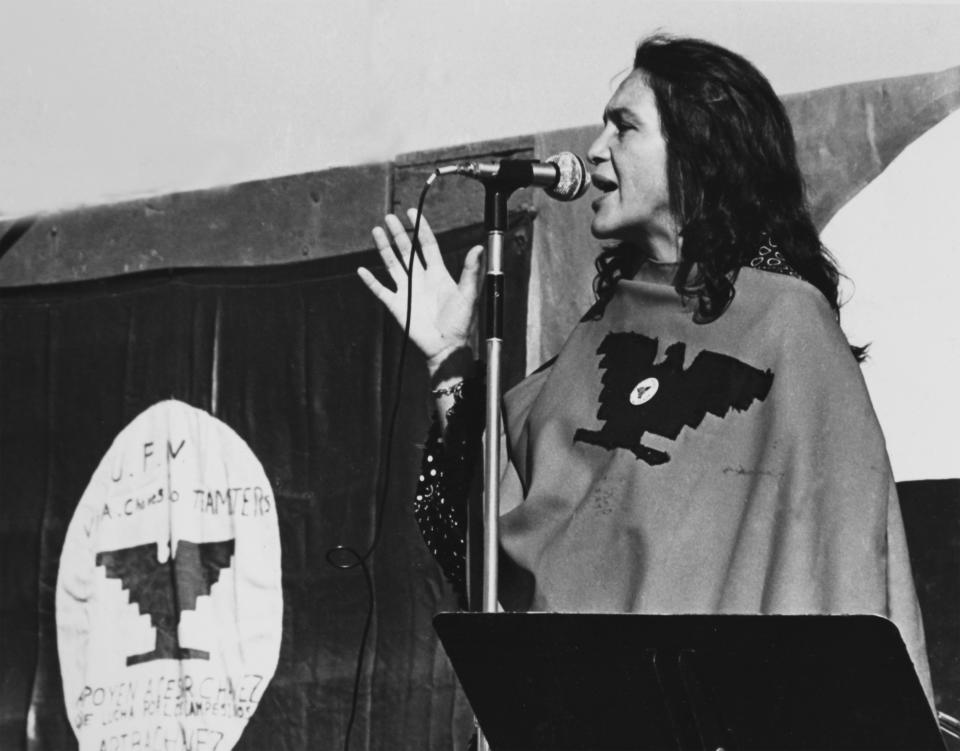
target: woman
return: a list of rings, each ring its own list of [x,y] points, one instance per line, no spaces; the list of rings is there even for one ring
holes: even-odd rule
[[[633,68],[605,108],[603,131],[588,151],[599,196],[593,203],[592,234],[609,244],[597,260],[597,303],[577,326],[556,359],[513,389],[503,400],[511,464],[502,485],[501,545],[508,565],[499,596],[506,609],[664,613],[879,613],[897,623],[928,696],[932,696],[922,631],[895,489],[883,440],[857,365],[864,352],[848,345],[838,325],[837,269],[821,244],[807,210],[790,122],[767,80],[744,58],[705,41],[655,36],[639,44]],[[439,419],[426,455],[416,511],[427,540],[451,578],[462,579],[462,512],[457,504],[468,482],[481,425],[466,347],[478,286],[480,247],[470,250],[458,285],[447,274],[429,229],[422,233],[427,269],[415,268],[417,293],[410,336],[425,354],[435,388]],[[399,321],[404,314],[405,276],[382,228],[373,235],[398,291],[390,292],[363,269],[360,276]],[[404,259],[411,248],[398,218],[387,217],[387,228]]]

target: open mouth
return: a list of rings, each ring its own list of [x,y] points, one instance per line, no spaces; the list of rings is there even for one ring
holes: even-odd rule
[[[600,190],[604,193],[608,193],[616,190],[618,186],[614,181],[603,176],[598,173],[593,173],[591,176],[592,185]]]
[[[595,198],[591,205],[594,211],[598,210],[599,206],[603,199],[619,187],[616,182],[597,173],[591,175],[592,185],[600,191],[601,195]]]

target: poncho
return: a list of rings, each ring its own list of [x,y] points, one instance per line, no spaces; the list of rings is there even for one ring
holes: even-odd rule
[[[528,378],[508,393],[504,401],[510,463],[501,488],[501,546],[508,559],[502,567],[501,602],[509,610],[667,614],[880,614],[897,624],[928,697],[932,695],[923,634],[897,496],[884,442],[857,363],[826,299],[812,286],[795,278],[745,268],[740,271],[732,304],[716,321],[699,324],[671,286],[622,280],[600,319],[580,322],[551,367]]]

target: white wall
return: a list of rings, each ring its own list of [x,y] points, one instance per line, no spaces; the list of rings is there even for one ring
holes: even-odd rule
[[[897,480],[960,477],[960,336],[957,283],[960,273],[960,237],[954,225],[960,210],[960,112],[954,113],[905,149],[882,174],[837,213],[821,236],[840,261],[847,278],[843,287],[842,324],[851,342],[870,344],[869,357],[862,369],[883,430]]]
[[[203,0],[174,2],[114,0],[5,0],[2,16],[4,53],[0,59],[0,216],[241,181],[389,158],[405,151],[596,122],[616,74],[628,66],[636,39],[657,28],[708,37],[746,54],[765,71],[781,94],[849,81],[942,69],[960,64],[960,5],[903,3],[645,2],[638,0],[476,0]]]

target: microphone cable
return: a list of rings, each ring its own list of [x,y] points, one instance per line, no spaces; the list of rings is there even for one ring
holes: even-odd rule
[[[419,196],[412,238],[409,265],[404,267],[402,255],[399,260],[407,275],[407,300],[403,334],[397,366],[396,388],[388,425],[387,439],[374,514],[374,533],[368,548],[362,554],[352,547],[339,545],[327,550],[325,557],[328,564],[339,570],[346,571],[359,567],[363,573],[368,595],[368,606],[357,657],[350,711],[344,738],[343,750],[349,751],[350,738],[356,717],[364,659],[375,607],[375,594],[368,562],[374,553],[380,540],[388,483],[392,460],[392,450],[403,385],[403,374],[408,348],[412,311],[413,272],[415,259],[425,270],[426,264],[419,237],[419,232],[426,194],[433,183],[442,173],[438,167],[426,180]]]

